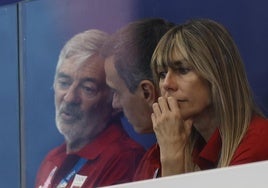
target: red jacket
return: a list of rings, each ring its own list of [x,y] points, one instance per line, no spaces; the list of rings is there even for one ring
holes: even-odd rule
[[[92,187],[103,186],[126,182],[130,182],[133,176],[139,161],[144,153],[144,149],[130,138],[120,125],[108,125],[108,128],[101,133],[96,139],[89,143],[79,151],[71,154],[66,155],[66,145],[64,144],[54,149],[46,156],[39,169],[36,180],[36,187],[47,185],[52,188],[56,187],[59,183],[70,171],[78,160],[82,158],[88,159],[86,163],[77,174],[77,175],[70,180],[67,187],[69,187],[73,184],[80,182],[73,179],[77,178],[84,182],[82,187],[88,188]]]

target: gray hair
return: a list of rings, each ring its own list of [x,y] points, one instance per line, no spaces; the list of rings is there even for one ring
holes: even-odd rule
[[[77,63],[81,63],[83,62],[93,55],[99,53],[100,49],[105,41],[108,37],[108,34],[102,31],[95,29],[90,29],[78,34],[74,36],[65,44],[60,53],[58,61],[56,68],[56,73],[64,61],[66,59],[71,58],[73,57],[77,59]]]

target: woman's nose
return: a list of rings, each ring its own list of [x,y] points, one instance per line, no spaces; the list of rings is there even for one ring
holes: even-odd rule
[[[175,91],[178,89],[178,85],[176,77],[176,75],[170,71],[168,71],[163,81],[163,89],[168,92]]]

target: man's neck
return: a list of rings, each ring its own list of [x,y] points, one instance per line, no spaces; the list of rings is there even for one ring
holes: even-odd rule
[[[88,138],[85,139],[84,137],[83,139],[81,138],[79,139],[78,139],[74,141],[66,141],[66,152],[67,154],[79,151],[80,150],[87,144],[90,142],[90,139]]]

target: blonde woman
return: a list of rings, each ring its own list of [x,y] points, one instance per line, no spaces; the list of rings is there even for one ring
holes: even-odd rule
[[[268,159],[268,120],[264,118],[254,101],[239,52],[233,40],[225,27],[214,21],[207,19],[196,19],[175,27],[165,34],[158,44],[153,55],[151,65],[156,82],[159,86],[161,96],[153,106],[152,120],[154,129],[160,149],[161,171],[161,176],[165,176],[207,169],[247,163],[264,160]]]

